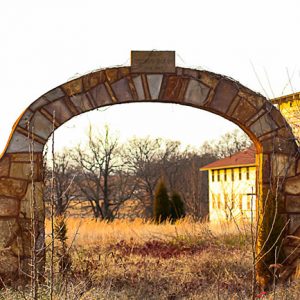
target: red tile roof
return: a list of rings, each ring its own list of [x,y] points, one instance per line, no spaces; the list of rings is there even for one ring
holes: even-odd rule
[[[247,166],[251,165],[255,166],[255,155],[256,151],[254,146],[251,147],[243,151],[237,153],[229,157],[224,158],[211,163],[200,168],[201,172],[202,171],[210,169],[218,169],[230,167],[237,167],[247,165]]]

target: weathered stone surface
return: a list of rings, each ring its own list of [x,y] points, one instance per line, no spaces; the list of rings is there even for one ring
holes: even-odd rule
[[[129,75],[130,71],[131,70],[127,67],[119,67],[121,68],[116,68],[106,69],[105,71],[106,77],[110,84],[120,79]]]
[[[288,178],[285,183],[285,192],[289,194],[295,195],[300,194],[300,183],[299,185],[300,179],[300,175],[290,178]]]
[[[50,102],[43,96],[41,97],[31,104],[29,108],[31,111],[35,111],[47,104]]]
[[[185,94],[184,100],[185,102],[197,105],[203,105],[205,101],[206,100],[210,90],[209,88],[199,81],[195,80],[191,79],[193,80],[190,80]]]
[[[141,76],[137,76],[133,78],[133,80],[135,87],[138,97],[138,100],[145,100],[145,96],[142,82]]]
[[[19,230],[19,226],[15,218],[10,218],[12,219],[6,219],[4,220],[0,219],[0,254],[2,250],[9,247],[10,243],[18,230]]]
[[[284,153],[288,155],[295,154],[296,154],[297,149],[296,145],[293,140],[289,140],[281,138],[275,136],[265,140],[264,138],[261,142],[264,152],[269,153]]]
[[[27,182],[22,180],[15,179],[9,178],[0,178],[0,196],[4,196],[16,198],[20,198],[25,194],[27,186]]]
[[[83,78],[83,83],[84,91],[87,91],[96,86],[104,82],[106,79],[105,71],[97,71],[89,74]]]
[[[255,107],[257,111],[261,109],[264,105],[266,101],[269,101],[266,98],[261,95],[260,95],[248,90],[244,90],[240,89],[238,95],[242,98],[247,99],[247,101],[251,103],[251,105]]]
[[[271,115],[268,113],[266,113],[256,121],[250,126],[250,130],[258,137],[269,132],[277,129],[278,127],[278,126],[272,119]]]
[[[295,176],[295,159],[293,156],[292,158],[287,155],[286,155],[279,153],[273,153],[271,154],[272,168],[272,176]]]
[[[300,195],[286,195],[286,211],[289,212],[300,213]]]
[[[9,174],[10,161],[9,157],[5,156],[7,157],[2,157],[0,161],[0,177],[4,177],[3,176],[7,177]]]
[[[8,273],[15,273],[18,269],[19,264],[18,257],[12,255],[11,251],[7,250],[0,250],[0,274],[4,275],[2,277],[5,279],[6,276],[8,276]]]
[[[100,107],[104,105],[111,104],[112,102],[111,98],[104,84],[102,84],[90,90],[89,95],[91,95],[91,99],[93,103],[95,108],[98,107]]]
[[[290,217],[289,232],[291,234],[292,234],[299,228],[300,224],[300,214],[290,214],[289,217]]]
[[[19,126],[23,128],[27,128],[28,126],[28,124],[33,114],[33,112],[27,109],[24,113],[21,119],[18,124]]]
[[[33,133],[40,137],[44,138],[42,139],[47,139],[50,135],[52,131],[52,123],[46,118],[38,111],[34,114],[34,115],[30,123],[30,127],[32,128]]]
[[[246,100],[243,97],[239,102],[237,106],[232,115],[232,117],[241,122],[244,123],[251,117],[257,113],[256,109]]]
[[[20,217],[23,218],[30,218],[32,213],[32,202],[33,204],[32,184],[30,183],[27,188],[26,195],[21,199],[20,206]],[[43,183],[41,182],[36,182],[34,185],[34,196],[35,198],[38,215],[39,220],[43,220],[44,216],[44,211],[43,190]]]
[[[31,180],[32,172],[30,163],[22,163],[14,162],[12,163],[11,164],[10,173],[10,177],[28,180]],[[33,170],[33,179],[36,180],[38,171],[36,163],[34,163]]]
[[[13,217],[18,215],[19,211],[20,201],[17,199],[0,196],[0,217]]]
[[[188,79],[179,77],[180,76],[168,76],[167,79],[166,86],[164,91],[163,98],[165,100],[175,101],[179,101],[183,100],[186,89],[189,82],[189,80]]]
[[[112,84],[111,85],[112,88],[114,93],[118,100],[118,102],[124,102],[128,101],[133,100],[133,97],[130,90],[127,78],[122,78],[124,79],[121,79]]]
[[[22,134],[16,131],[15,131],[12,137],[8,147],[6,151],[6,153],[12,153],[25,152],[29,152],[29,147],[31,143],[30,139]],[[43,145],[35,141],[34,142],[33,152],[42,152],[43,150]]]
[[[65,94],[59,86],[58,88],[56,88],[50,91],[44,95],[42,96],[49,101],[53,101],[63,97],[65,96]]]
[[[31,155],[28,151],[27,153],[17,153],[9,154],[9,156],[12,162],[31,162]],[[33,159],[34,161],[38,161],[40,163],[42,159],[42,153],[34,153],[33,155]]]
[[[75,95],[70,97],[70,99],[75,107],[76,107],[79,112],[85,112],[93,109],[94,108],[86,93],[81,94]]]
[[[62,100],[55,101],[49,104],[44,107],[51,116],[55,115],[55,120],[62,124],[68,120],[73,117],[73,115],[69,110],[67,106],[65,105],[64,100],[65,99],[60,99]]]
[[[131,51],[131,69],[133,73],[154,73],[158,72],[175,73],[175,51]]]
[[[147,75],[147,79],[150,93],[152,101],[153,100],[157,100],[159,96],[161,84],[162,83],[163,75]]]
[[[218,84],[215,91],[215,95],[209,106],[216,110],[217,111],[224,113],[227,111],[231,103],[238,93],[238,89],[236,84],[231,82],[230,81],[225,79],[221,79]]]
[[[68,96],[71,96],[82,92],[83,90],[82,78],[81,77],[74,80],[68,82],[63,85],[62,86],[63,90],[65,91]]]

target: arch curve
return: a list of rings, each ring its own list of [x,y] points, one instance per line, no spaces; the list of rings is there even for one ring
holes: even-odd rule
[[[3,238],[0,242],[0,252],[5,250],[5,257],[11,261],[9,268],[6,261],[0,261],[0,272],[11,277],[19,268],[19,261],[24,262],[24,267],[28,268],[25,262],[30,256],[31,248],[30,228],[32,211],[30,206],[32,185],[34,183],[39,213],[39,229],[37,235],[38,244],[42,247],[44,240],[43,231],[44,217],[42,193],[43,185],[42,154],[44,146],[52,132],[53,124],[57,128],[76,115],[101,107],[120,103],[143,102],[167,102],[190,106],[209,111],[235,123],[249,135],[256,146],[258,215],[262,216],[259,221],[259,232],[257,246],[257,252],[262,258],[256,267],[260,285],[268,285],[269,272],[265,265],[272,263],[273,256],[265,250],[270,248],[282,230],[281,240],[289,235],[300,235],[300,165],[298,167],[298,148],[290,127],[280,112],[263,96],[252,91],[233,79],[207,71],[176,67],[176,73],[133,73],[130,66],[95,71],[65,83],[47,92],[31,104],[22,114],[15,123],[8,142],[0,160],[0,228],[3,232]],[[295,270],[300,251],[292,252],[296,245],[286,237],[284,241],[284,254],[288,257],[281,273],[283,279],[288,278]],[[271,218],[275,213],[276,218],[275,227]],[[30,159],[29,148],[32,152],[34,160]],[[9,232],[8,226],[15,228]],[[271,239],[268,239],[271,226]],[[35,171],[31,177],[32,166]]]

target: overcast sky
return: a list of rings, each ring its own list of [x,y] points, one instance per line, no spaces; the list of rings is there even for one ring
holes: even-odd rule
[[[4,147],[14,121],[29,104],[50,89],[65,82],[75,75],[83,74],[94,69],[120,65],[128,65],[130,61],[130,50],[176,50],[176,65],[187,67],[200,67],[232,77],[252,89],[261,93],[270,98],[300,90],[299,43],[300,1],[275,1],[259,0],[246,1],[220,0],[170,1],[166,0],[136,1],[88,1],[61,0],[57,1],[10,0],[0,2],[0,71],[1,93],[0,125],[0,149]],[[83,132],[89,121],[96,123],[101,127],[104,123],[108,123],[123,136],[148,134],[167,137],[198,145],[204,140],[218,135],[232,129],[231,123],[209,113],[194,109],[165,104],[139,105],[114,105],[104,112],[84,114],[66,124],[66,128],[58,131],[58,145],[67,144],[80,138],[79,132]]]

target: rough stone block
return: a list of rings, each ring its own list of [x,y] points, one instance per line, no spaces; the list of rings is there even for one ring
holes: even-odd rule
[[[238,93],[238,89],[236,85],[228,80],[224,79],[221,79],[215,90],[215,95],[210,104],[208,105],[217,111],[224,113],[227,111],[233,100],[236,97]]]
[[[49,101],[53,101],[63,97],[65,96],[65,94],[59,86],[58,88],[56,88],[43,95],[43,97]]]
[[[102,85],[99,85],[90,90],[89,94],[93,103],[95,108],[97,108],[108,104],[112,104],[112,101],[110,96],[104,84],[100,84]]]
[[[276,176],[274,177],[280,176],[284,177],[289,176],[295,176],[295,158],[292,157],[292,158],[287,155],[274,153],[271,154],[272,168],[272,176]]]
[[[25,195],[26,190],[27,186],[27,182],[23,180],[14,179],[10,178],[0,178],[0,196],[4,196],[16,198],[20,198]]]
[[[73,114],[69,111],[68,107],[64,104],[64,99],[60,99],[62,100],[55,101],[49,104],[44,107],[48,112],[51,116],[55,115],[55,120],[62,124],[73,117]]]
[[[294,214],[296,215],[291,214],[290,216],[289,214],[290,219],[289,228],[289,234],[293,234],[299,227],[300,225],[300,214]]]
[[[65,91],[68,96],[70,96],[81,93],[83,90],[82,77],[75,79],[66,83],[62,85],[63,90]]]
[[[161,85],[163,77],[163,75],[147,75],[147,79],[150,93],[152,101],[153,100],[157,100],[159,96]]]
[[[4,279],[7,276],[9,276],[9,273],[13,273],[17,272],[19,264],[19,262],[18,257],[14,256],[9,250],[1,250],[0,253],[0,273]]]
[[[287,212],[300,213],[300,195],[286,195],[286,210]]]
[[[6,151],[6,153],[12,153],[25,152],[29,152],[29,147],[31,143],[31,142],[28,137],[27,137],[20,133],[16,131],[15,131],[11,139],[8,147]],[[42,152],[43,150],[44,145],[41,144],[35,141],[34,142],[33,152]]]
[[[183,100],[185,91],[189,81],[188,79],[183,78],[176,76],[168,76],[166,82],[167,80],[166,85],[164,90],[163,97],[164,100],[179,101]]]
[[[250,126],[250,130],[258,137],[269,132],[277,129],[278,127],[278,126],[274,121],[269,113],[266,113],[256,121]]]
[[[133,78],[133,82],[135,86],[135,88],[137,92],[138,100],[145,100],[145,96],[142,82],[141,76],[137,76]]]
[[[45,98],[43,96],[41,97],[31,104],[29,108],[31,111],[35,111],[47,104],[50,102]]]
[[[9,243],[13,238],[16,234],[19,229],[19,226],[15,218],[10,218],[12,219],[0,219],[0,254],[2,250],[9,247]]]
[[[245,123],[249,118],[255,116],[253,115],[257,114],[257,110],[246,100],[242,98],[239,102],[236,108],[231,116],[235,119],[242,123]]]
[[[285,182],[285,192],[289,194],[295,195],[300,194],[300,175],[290,178],[288,178]]]
[[[81,94],[75,95],[70,97],[70,99],[73,104],[77,109],[78,111],[83,113],[93,109],[94,108],[86,93]]]
[[[14,162],[12,163],[11,164],[10,173],[10,177],[28,180],[31,180],[32,173],[31,168],[31,164],[29,163],[22,163]],[[37,178],[37,174],[38,172],[36,163],[34,163],[33,170],[33,179],[36,180]]]
[[[28,128],[28,125],[31,118],[33,114],[33,112],[27,109],[24,113],[20,121],[19,121],[18,125],[23,128]]]
[[[33,202],[32,195],[32,184],[29,184],[27,189],[26,194],[21,200],[20,205],[20,217],[23,218],[30,218],[32,213],[32,200]],[[39,220],[43,220],[44,216],[44,211],[43,190],[43,183],[41,182],[36,182],[34,186],[35,191],[34,192],[35,199],[37,206],[38,216]]]
[[[48,139],[52,132],[52,123],[46,118],[38,111],[34,114],[34,115],[30,123],[30,127],[32,128],[33,133],[40,137],[41,137],[44,139]]]
[[[185,94],[184,100],[185,102],[193,104],[202,106],[207,98],[208,95],[210,90],[209,88],[199,81],[195,80],[191,79],[193,80],[190,80]]]
[[[14,217],[18,216],[19,212],[19,208],[20,202],[18,199],[16,199],[5,197],[1,197],[0,195],[0,217]]]
[[[120,79],[129,75],[130,73],[130,69],[127,67],[122,67],[120,68],[116,68],[106,69],[105,71],[106,77],[110,84]]]
[[[118,102],[123,102],[132,101],[133,99],[133,97],[130,90],[127,78],[122,78],[124,79],[121,79],[112,84],[111,85],[112,88],[114,93],[118,100]]]
[[[2,157],[0,161],[0,177],[5,177],[9,176],[10,161],[9,157],[5,156],[7,157]]]
[[[83,79],[83,83],[84,91],[87,91],[96,86],[100,84],[105,82],[106,78],[105,71],[97,71],[86,75]]]

